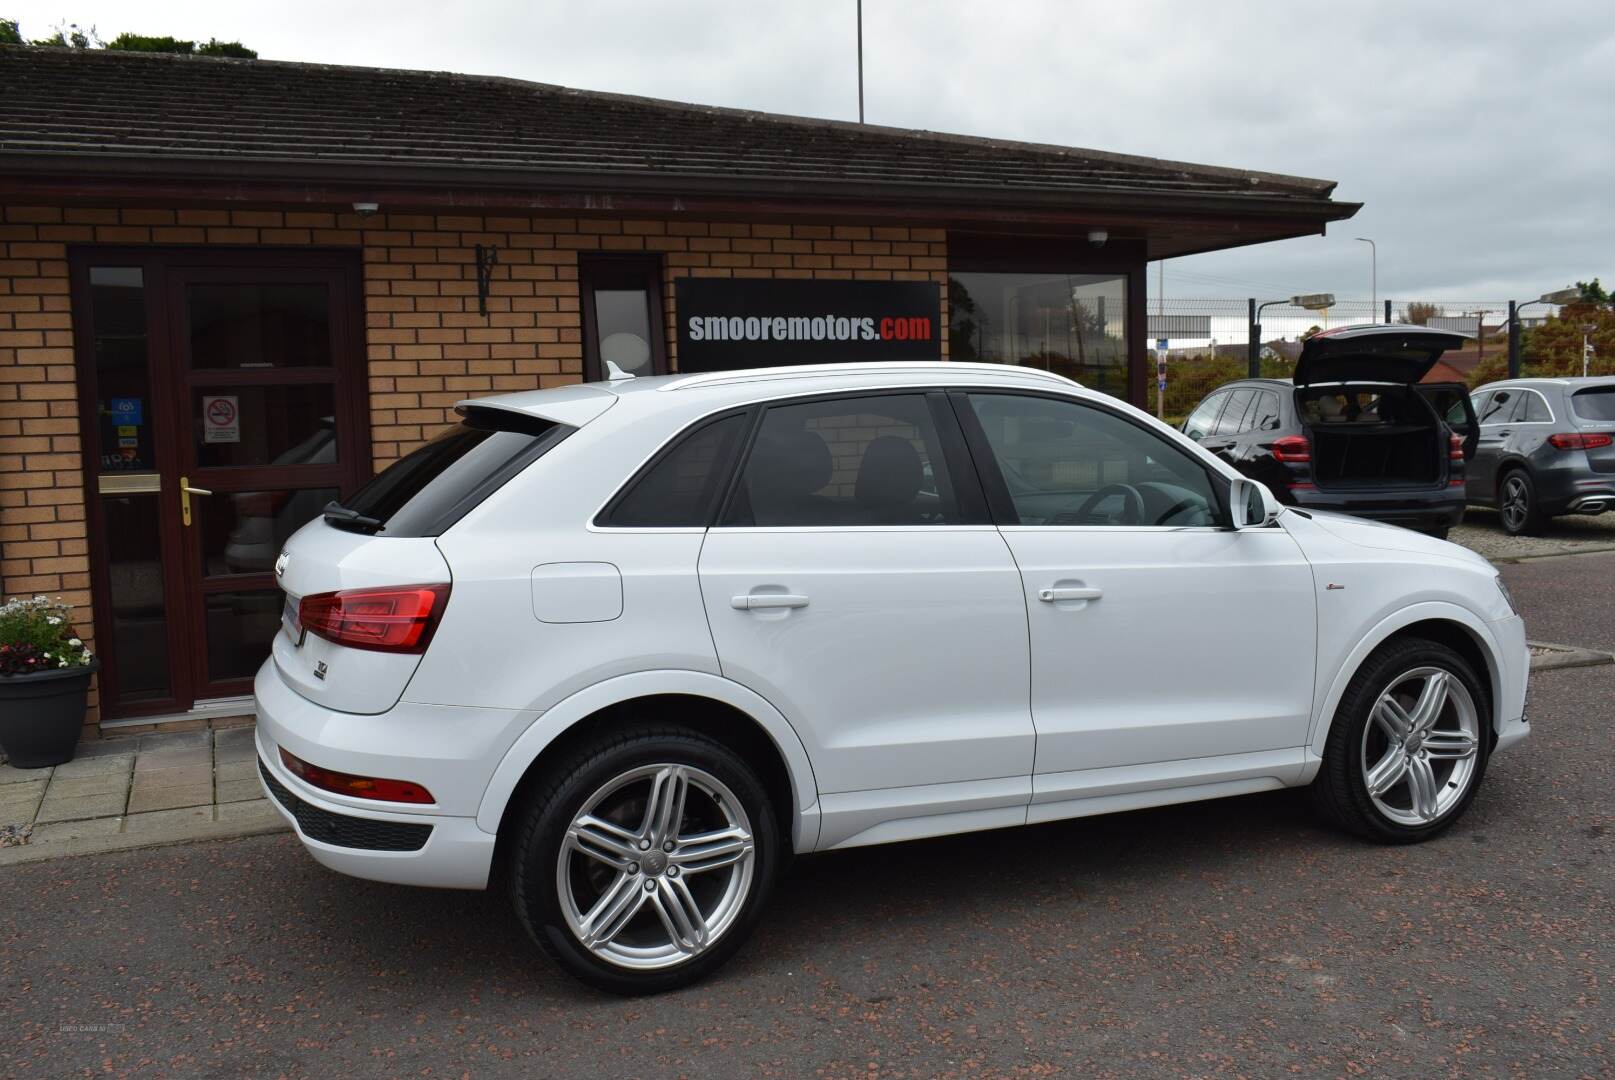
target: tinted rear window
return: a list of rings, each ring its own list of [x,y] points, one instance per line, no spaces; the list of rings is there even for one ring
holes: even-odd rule
[[[342,503],[343,508],[368,521],[357,525],[332,512],[326,519],[332,524],[384,536],[435,536],[442,533],[499,487],[575,429],[538,418],[499,410],[469,408],[462,422],[391,465]]]
[[[1577,391],[1571,396],[1571,406],[1578,417],[1585,420],[1602,421],[1615,421],[1615,386],[1604,386]]]

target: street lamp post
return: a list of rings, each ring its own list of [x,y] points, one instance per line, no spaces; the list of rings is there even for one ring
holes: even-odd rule
[[[1288,304],[1310,310],[1326,310],[1335,303],[1334,294],[1303,294],[1284,299],[1265,302],[1258,305],[1251,301],[1248,346],[1248,378],[1260,378],[1260,342],[1262,330],[1260,320],[1262,310],[1269,306]]]
[[[1509,301],[1508,334],[1508,377],[1512,379],[1520,377],[1521,362],[1520,347],[1520,324],[1518,318],[1519,309],[1534,304],[1562,305],[1575,302],[1580,298],[1580,290],[1576,288],[1568,288],[1544,294],[1537,299],[1520,302]]]
[[[1372,239],[1364,237],[1356,237],[1356,241],[1368,243],[1371,249],[1371,322],[1373,318],[1373,312],[1378,308],[1377,293],[1377,246]]]

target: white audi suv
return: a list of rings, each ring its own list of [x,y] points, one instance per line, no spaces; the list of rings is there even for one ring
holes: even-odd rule
[[[635,994],[680,986],[714,970],[743,944],[789,856],[1304,785],[1335,823],[1378,842],[1422,841],[1452,824],[1475,795],[1492,754],[1523,737],[1528,656],[1523,626],[1492,566],[1467,550],[1395,527],[1279,506],[1268,491],[1147,414],[1056,376],[1024,368],[962,364],[805,367],[621,380],[465,401],[453,426],[294,535],[275,565],[286,595],[284,626],[255,682],[263,785],[317,861],[350,875],[416,885],[508,889],[527,932],[567,970],[602,989]]]

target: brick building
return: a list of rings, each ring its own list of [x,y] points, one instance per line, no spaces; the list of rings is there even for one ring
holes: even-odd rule
[[[1148,260],[1319,232],[1357,207],[1331,200],[1331,182],[1079,150],[699,107],[483,76],[0,46],[0,590],[65,595],[103,661],[91,727],[203,722],[238,713],[279,619],[271,562],[289,531],[451,422],[459,399],[601,377],[609,365],[634,373],[881,356],[939,356],[1047,366],[1142,404],[1148,382],[1143,274]]]

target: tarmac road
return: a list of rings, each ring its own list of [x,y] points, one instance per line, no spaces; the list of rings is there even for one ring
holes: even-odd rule
[[[1291,792],[805,858],[785,878],[765,926],[731,966],[707,983],[675,995],[627,1001],[600,996],[568,980],[525,943],[501,896],[404,889],[346,879],[317,867],[287,835],[12,866],[0,879],[0,1074],[8,1076],[1025,1076],[1330,1075],[1424,1077],[1615,1075],[1615,858],[1615,796],[1609,752],[1615,666],[1540,673],[1532,682],[1533,737],[1495,760],[1471,812],[1441,840],[1408,849],[1370,846],[1328,831]],[[1527,610],[1589,566],[1591,556],[1507,568]],[[1610,622],[1589,623],[1595,595],[1582,622],[1610,648]]]

